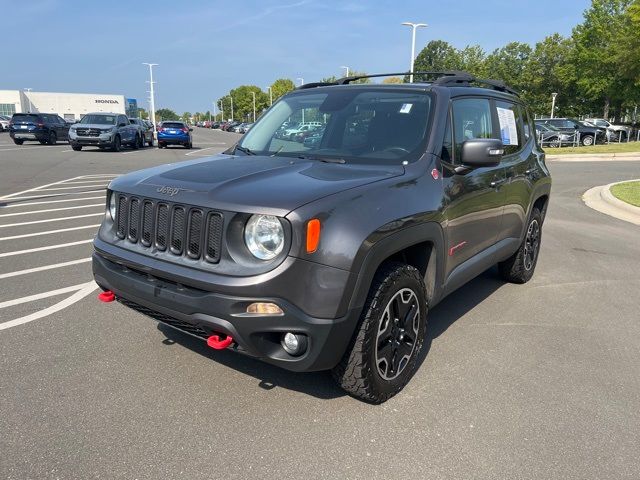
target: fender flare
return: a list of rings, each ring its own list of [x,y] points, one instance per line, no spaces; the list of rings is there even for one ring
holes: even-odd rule
[[[425,283],[431,287],[429,306],[435,305],[442,292],[444,268],[444,233],[441,225],[435,221],[431,221],[402,229],[383,238],[370,245],[371,238],[378,235],[373,234],[365,240],[354,262],[353,271],[358,273],[349,305],[349,309],[362,309],[366,301],[375,273],[383,262],[391,256],[409,247],[425,242],[429,242],[433,244],[428,262],[426,277],[432,276],[434,278],[425,278]]]

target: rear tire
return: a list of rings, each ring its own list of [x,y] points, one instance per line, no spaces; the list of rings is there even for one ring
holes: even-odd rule
[[[541,241],[542,223],[542,218],[541,213],[537,208],[533,208],[527,227],[523,241],[517,251],[508,259],[498,264],[500,273],[504,280],[512,283],[523,284],[529,281],[533,276],[538,259]]]
[[[48,140],[48,144],[51,145],[56,145],[57,141],[57,135],[54,133],[56,132],[50,132]]]
[[[335,380],[348,394],[370,403],[381,404],[402,390],[414,374],[418,358],[423,345],[427,319],[426,289],[420,272],[412,266],[396,262],[383,265],[375,275],[369,294],[361,315],[359,326],[342,360],[332,371]]]
[[[81,151],[82,149],[82,145],[72,145],[72,149],[75,151]]]
[[[17,145],[22,145],[24,142],[24,140],[22,139],[14,139],[14,143]]]
[[[148,144],[149,147],[153,147],[154,145],[154,139],[152,134],[150,141],[149,139]]]
[[[158,148],[160,149],[165,148],[165,145],[162,143],[158,143]]]
[[[132,148],[135,150],[139,149],[140,147],[140,142],[141,144],[140,137],[137,135],[136,135],[132,144]]]
[[[190,142],[186,144],[185,143],[185,148],[190,149],[192,148],[192,143]]]

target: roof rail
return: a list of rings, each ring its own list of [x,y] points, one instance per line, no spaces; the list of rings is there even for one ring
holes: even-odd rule
[[[488,79],[480,79],[469,73],[464,71],[452,70],[445,70],[443,71],[428,71],[406,72],[365,75],[349,76],[338,79],[333,82],[319,82],[304,84],[296,88],[299,89],[305,89],[323,86],[338,85],[346,85],[358,80],[372,78],[413,75],[414,76],[426,76],[433,77],[431,81],[432,85],[453,86],[472,86],[472,84],[479,84],[490,88],[494,90],[509,93],[519,97],[518,92],[505,84],[503,81]]]
[[[387,73],[381,74],[363,75],[344,77],[339,79],[335,81],[335,85],[345,85],[358,80],[368,78],[374,78],[396,76],[402,76],[411,75],[411,72],[400,72],[396,73]],[[450,70],[452,71],[429,71],[413,72],[413,75],[428,75],[439,78],[446,76],[453,76],[461,74],[466,72]]]
[[[519,96],[518,92],[505,84],[504,81],[488,79],[481,79],[462,71],[463,75],[455,76],[442,77],[433,82],[436,85],[471,86],[471,84],[478,84],[487,86],[495,90],[504,92]]]

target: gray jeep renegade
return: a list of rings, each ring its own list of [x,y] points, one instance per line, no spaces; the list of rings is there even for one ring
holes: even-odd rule
[[[201,339],[214,349],[228,348],[293,371],[332,370],[337,383],[350,394],[371,403],[382,403],[401,390],[414,373],[428,326],[428,311],[447,295],[496,263],[506,282],[525,283],[532,277],[540,249],[541,231],[549,199],[551,179],[536,137],[532,116],[515,91],[498,81],[478,79],[464,72],[423,72],[414,74],[425,82],[408,84],[352,84],[361,77],[348,77],[332,83],[308,84],[280,98],[233,148],[217,156],[142,170],[115,179],[109,186],[106,215],[94,244],[93,272],[106,300],[114,299],[167,325]],[[318,122],[316,142],[304,142],[275,134],[284,127],[307,122]]]

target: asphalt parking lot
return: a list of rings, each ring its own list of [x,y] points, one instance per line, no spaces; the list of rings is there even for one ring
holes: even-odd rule
[[[428,353],[414,378],[401,394],[380,406],[371,406],[345,396],[326,373],[294,374],[230,352],[213,351],[201,342],[171,330],[116,303],[98,303],[90,267],[91,240],[104,213],[104,188],[112,177],[141,168],[219,153],[239,138],[236,134],[195,128],[193,151],[180,148],[131,150],[115,153],[88,149],[75,153],[69,146],[13,145],[6,133],[0,134],[0,479],[147,478],[450,478],[531,479],[640,478],[640,279],[640,228],[591,210],[580,201],[583,193],[593,186],[640,177],[640,162],[549,162],[554,181],[536,276],[524,286],[504,284],[492,269],[447,298],[429,314]]]

